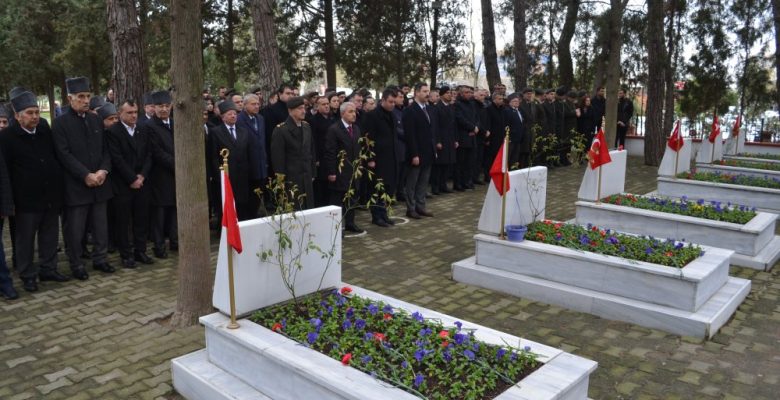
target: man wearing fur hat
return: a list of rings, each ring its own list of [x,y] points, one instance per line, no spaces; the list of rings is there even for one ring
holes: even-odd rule
[[[107,215],[107,202],[113,195],[111,187],[107,182],[111,166],[110,156],[104,142],[104,132],[103,123],[98,116],[89,112],[89,105],[91,96],[88,79],[84,77],[66,79],[69,102],[71,106],[67,113],[55,119],[53,129],[55,145],[58,157],[65,171],[65,211],[64,236],[71,268],[74,277],[81,280],[89,279],[81,257],[83,253],[82,242],[87,225],[91,226],[94,247],[92,253],[93,268],[110,274],[116,270],[106,260],[108,236]]]

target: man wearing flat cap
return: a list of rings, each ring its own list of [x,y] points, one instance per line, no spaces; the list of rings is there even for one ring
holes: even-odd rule
[[[65,213],[64,234],[70,266],[74,277],[81,280],[89,279],[81,257],[83,253],[82,240],[88,224],[91,228],[94,244],[92,254],[93,268],[111,274],[115,269],[106,260],[108,236],[107,213],[107,202],[113,195],[111,186],[107,184],[108,175],[111,170],[111,162],[108,148],[105,144],[103,123],[98,116],[89,112],[90,92],[87,78],[79,77],[65,80],[71,107],[68,112],[55,119],[53,129],[53,134],[57,155],[65,171]]]
[[[138,120],[137,124],[141,127],[154,116],[154,103],[152,99],[152,92],[143,95],[143,112],[139,112]]]
[[[14,225],[16,268],[22,281],[25,290],[32,292],[38,290],[37,281],[48,281],[65,282],[70,278],[57,272],[57,249],[59,233],[59,216],[63,203],[63,169],[57,158],[51,128],[41,123],[39,108],[34,93],[24,92],[14,97],[13,106],[16,111],[17,123],[0,133],[0,148],[9,174],[15,207]],[[34,263],[34,251],[37,236],[38,247],[38,264]]]
[[[242,126],[237,124],[238,107],[231,101],[223,101],[219,106],[222,123],[209,129],[210,155],[212,171],[219,171],[223,158],[220,153],[224,148],[229,151],[228,163],[230,184],[233,190],[237,215],[239,221],[257,218],[257,206],[255,190],[261,187],[261,178],[258,165],[260,161],[255,150],[258,146],[256,137]],[[222,207],[217,207],[216,212],[217,221],[222,221]]]
[[[113,103],[105,103],[104,105],[97,109],[97,114],[103,122],[104,129],[108,129],[117,122],[119,119],[116,107]]]
[[[176,203],[175,161],[174,152],[174,123],[170,115],[172,99],[168,91],[163,90],[152,93],[151,100],[154,105],[154,116],[143,126],[143,130],[148,137],[152,153],[153,165],[150,175],[152,214],[151,238],[154,243],[154,255],[158,258],[167,258],[167,252],[165,244],[166,235],[170,241],[170,249],[174,251],[178,250],[178,237]]]
[[[272,166],[275,173],[284,177],[287,187],[287,193],[294,184],[297,188],[297,195],[305,195],[300,205],[297,198],[292,200],[296,208],[307,209],[314,207],[313,180],[315,176],[315,147],[310,126],[305,120],[306,109],[302,97],[293,97],[286,101],[289,115],[286,121],[277,125],[273,131],[270,148]]]

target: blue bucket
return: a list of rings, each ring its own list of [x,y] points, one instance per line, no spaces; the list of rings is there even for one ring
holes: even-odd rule
[[[507,225],[505,228],[507,235],[507,240],[514,242],[522,242],[527,231],[527,227],[524,225]]]

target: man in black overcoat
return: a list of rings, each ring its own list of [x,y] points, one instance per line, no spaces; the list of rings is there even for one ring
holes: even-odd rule
[[[626,137],[632,116],[634,111],[633,106],[633,102],[626,96],[626,92],[623,88],[618,91],[617,120],[616,140],[615,147],[624,146]]]
[[[402,120],[406,145],[406,158],[407,168],[405,187],[405,195],[407,210],[406,216],[413,219],[419,219],[423,217],[433,217],[433,214],[426,209],[426,197],[430,176],[431,169],[435,158],[435,151],[434,134],[436,127],[435,113],[429,113],[427,109],[428,105],[429,86],[424,83],[417,83],[414,87],[414,101],[403,110]]]
[[[87,280],[88,276],[81,257],[83,253],[82,240],[89,223],[93,237],[92,261],[94,269],[109,273],[115,272],[114,268],[106,260],[108,239],[107,202],[114,195],[107,176],[111,170],[110,155],[105,140],[103,123],[97,115],[89,112],[89,101],[91,97],[89,82],[85,77],[67,79],[66,84],[71,107],[68,112],[55,119],[53,129],[53,135],[58,157],[65,171],[64,199],[65,203],[64,237],[73,276],[81,280]]]
[[[476,145],[475,137],[480,131],[478,115],[478,111],[473,100],[473,88],[464,85],[460,87],[459,94],[455,106],[456,128],[457,128],[456,141],[458,142],[456,168],[455,169],[453,189],[457,191],[461,191],[474,188],[472,177],[473,171],[472,171],[475,158],[474,153]]]
[[[505,97],[503,93],[498,92],[491,95],[491,103],[486,110],[487,120],[485,125],[491,134],[487,140],[485,150],[485,154],[483,162],[481,166],[483,171],[484,176],[488,181],[490,178],[490,169],[498,151],[504,140],[505,134],[505,129],[507,125],[504,116],[504,99]]]
[[[510,167],[517,164],[522,168],[527,167],[521,160],[521,150],[525,146],[524,143],[528,141],[527,126],[528,117],[525,115],[520,107],[520,95],[513,93],[508,97],[509,105],[503,111],[503,119],[510,132],[510,143],[508,151],[508,164]]]
[[[297,189],[296,197],[292,200],[296,208],[305,209],[314,208],[313,180],[315,176],[315,148],[310,126],[305,120],[306,109],[301,96],[291,97],[287,104],[289,115],[286,121],[277,125],[273,131],[271,143],[271,162],[274,173],[284,177],[287,194],[295,185]],[[297,198],[300,195],[306,195],[300,203]]]
[[[381,179],[384,187],[384,193],[392,197],[396,192],[400,179],[400,172],[398,166],[403,157],[400,153],[397,144],[397,136],[396,121],[393,112],[396,106],[397,91],[392,88],[388,88],[383,91],[379,107],[367,113],[365,119],[366,136],[373,144],[373,151],[374,155],[368,164],[369,168],[373,169],[376,179]],[[377,204],[371,207],[372,223],[382,227],[396,224],[388,215],[387,204],[379,198]],[[374,188],[374,182],[370,182],[369,187]]]
[[[313,184],[315,202],[315,206],[319,207],[327,205],[330,201],[328,189],[327,172],[324,161],[325,148],[325,144],[328,128],[338,120],[337,116],[331,112],[330,102],[326,96],[322,96],[317,99],[316,106],[317,113],[310,116],[309,120],[315,145],[317,171],[315,180]],[[334,93],[333,98],[337,98]]]
[[[452,102],[453,94],[449,86],[444,86],[439,89],[440,100],[435,104],[438,117],[438,124],[435,136],[436,157],[431,175],[431,189],[433,194],[446,193],[452,193],[447,184],[447,180],[456,161],[456,152],[458,144],[455,137],[456,133],[454,105],[453,107]]]
[[[360,158],[361,144],[359,140],[362,135],[360,127],[356,124],[357,114],[356,106],[348,101],[340,105],[340,119],[329,127],[326,137],[324,159],[329,188],[331,204],[341,206],[344,214],[344,230],[356,233],[365,232],[355,224],[354,208],[360,196],[360,181],[353,176],[355,164]],[[353,193],[345,199],[347,192],[351,189]]]
[[[127,268],[134,268],[137,262],[152,265],[153,261],[146,253],[150,217],[151,199],[150,182],[146,181],[152,169],[152,150],[147,132],[141,130],[137,122],[139,106],[132,100],[126,100],[119,105],[119,122],[112,125],[106,132],[107,140],[112,162],[113,171],[112,184],[115,196],[112,202],[114,210],[114,239],[123,264]],[[128,232],[132,228],[133,246],[128,238]]]
[[[158,258],[167,258],[167,253],[165,243],[166,236],[170,239],[170,250],[178,250],[178,228],[177,221],[174,140],[174,123],[170,115],[172,98],[168,91],[159,91],[152,93],[151,98],[154,108],[154,114],[148,122],[142,126],[142,130],[147,136],[151,148],[153,164],[150,174],[151,198],[151,238],[154,244],[153,254]]]

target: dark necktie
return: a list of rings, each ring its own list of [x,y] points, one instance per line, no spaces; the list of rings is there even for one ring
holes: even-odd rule
[[[230,132],[231,136],[235,142],[236,138],[237,140],[235,132],[234,127],[230,126],[232,127],[229,127]]]
[[[256,119],[253,115],[251,118],[250,116],[251,123],[255,131],[259,130],[258,129],[258,127],[256,123]]]
[[[421,105],[422,109],[425,114],[428,121],[429,123],[430,121],[430,117],[428,113],[425,105]]]
[[[353,129],[352,125],[349,125],[347,128],[348,133],[351,139],[354,138],[353,135]]]

